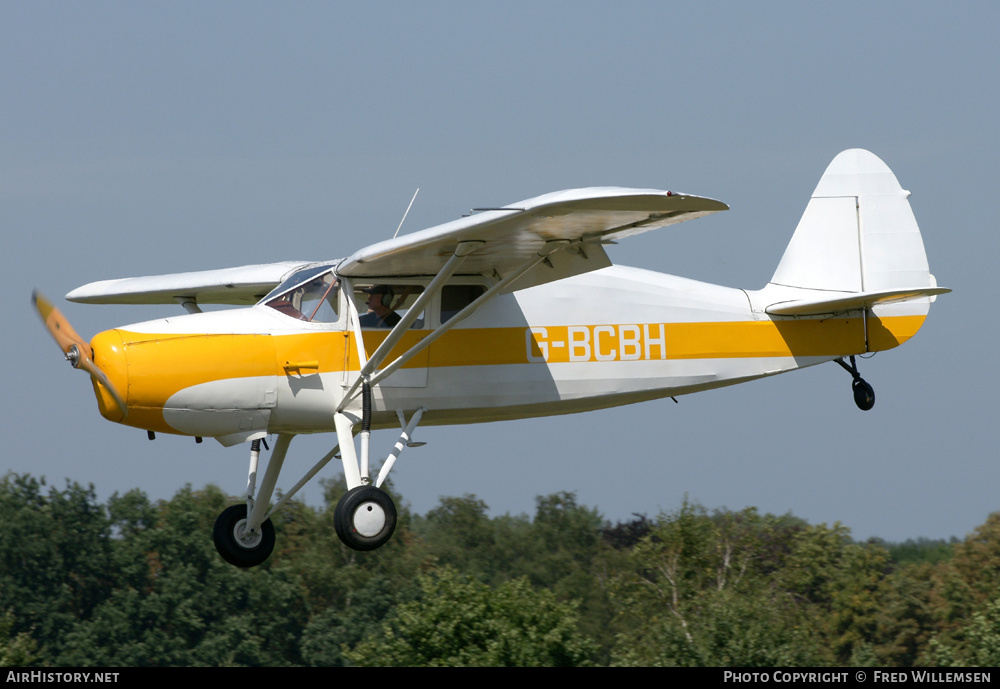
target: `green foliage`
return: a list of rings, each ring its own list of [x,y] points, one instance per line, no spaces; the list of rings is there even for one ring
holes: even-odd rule
[[[508,581],[494,588],[462,575],[448,567],[419,578],[420,594],[417,600],[397,605],[375,635],[359,644],[346,655],[355,663],[367,666],[575,666],[588,664],[594,649],[589,641],[577,630],[576,605],[558,602],[550,592],[534,589],[524,578]]]
[[[113,583],[110,573],[114,571],[109,520],[104,510],[97,502],[93,487],[84,488],[75,483],[68,483],[63,491],[52,487],[44,494],[45,480],[8,473],[0,482],[0,520],[5,525],[0,531],[0,603],[13,617],[9,633],[16,637],[25,632],[31,635],[43,655],[58,653],[69,629],[77,619],[88,616],[110,592]]]
[[[117,543],[119,559],[130,563],[119,586],[88,618],[78,623],[67,636],[66,648],[56,659],[60,664],[84,666],[214,665],[267,665],[297,662],[298,629],[306,617],[302,593],[294,578],[266,567],[246,572],[225,564],[216,554],[209,535],[216,517],[226,504],[225,497],[214,487],[198,493],[186,487],[168,502],[157,505],[155,523],[143,497],[132,494],[125,500],[113,501],[122,537]]]
[[[958,541],[954,536],[951,540],[939,539],[934,540],[925,538],[909,539],[902,543],[883,543],[893,562],[898,564],[933,563],[948,561],[953,557],[954,546]]]
[[[40,658],[37,654],[37,642],[26,632],[21,632],[12,636],[12,631],[14,627],[14,616],[9,610],[0,615],[0,667],[23,667],[32,665]]]
[[[343,653],[345,648],[353,648],[367,636],[371,630],[378,629],[382,621],[398,603],[410,600],[418,590],[415,583],[399,586],[384,577],[373,577],[363,586],[349,593],[343,606],[332,606],[320,612],[311,619],[304,630],[301,641],[302,654],[305,664],[312,666],[339,667],[353,664]]]
[[[1000,589],[997,595],[972,614],[971,620],[956,636],[931,639],[928,655],[935,665],[947,667],[1000,667]]]
[[[674,514],[661,515],[651,533],[633,548],[628,571],[617,577],[615,591],[620,629],[612,660],[619,665],[754,666],[820,664],[823,659],[821,644],[810,623],[808,611],[791,592],[776,585],[775,571],[783,574],[795,557],[798,524],[786,518],[762,517],[753,509],[709,515],[702,507],[686,503]],[[805,576],[809,582],[815,573]]]
[[[517,540],[510,536],[526,526],[526,520],[506,520],[502,523],[489,518],[487,504],[473,495],[468,494],[462,497],[441,497],[438,506],[416,521],[413,527],[435,557],[439,565],[452,567],[475,576],[484,581],[491,582],[498,576],[503,577],[507,575],[511,561],[517,558],[516,552],[511,552],[510,545]]]
[[[936,565],[931,574],[932,585],[930,599],[934,609],[933,637],[921,659],[925,663],[952,666],[970,665],[995,666],[1000,660],[1000,589],[996,588],[1000,576],[1000,513],[992,513],[988,519],[963,541],[954,546],[954,556],[951,561]]]
[[[816,666],[996,665],[1000,659],[1000,512],[961,542],[855,543],[842,525],[810,525],[791,516],[760,515],[755,509],[710,511],[687,501],[675,512],[611,526],[569,492],[537,497],[535,515],[490,517],[487,505],[473,495],[444,499],[426,515],[413,515],[397,494],[399,524],[389,545],[365,554],[348,549],[336,538],[332,517],[343,481],[327,483],[326,504],[316,508],[292,501],[274,519],[278,543],[270,561],[247,571],[224,564],[212,545],[212,525],[229,501],[217,488],[182,489],[170,500],[153,503],[138,490],[98,503],[92,486],[49,487],[44,480],[9,473],[0,482],[0,603],[0,664],[41,666],[303,665],[627,665]]]

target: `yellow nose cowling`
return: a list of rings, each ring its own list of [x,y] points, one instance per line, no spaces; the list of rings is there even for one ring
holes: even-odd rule
[[[100,332],[91,341],[94,362],[106,375],[110,384],[118,391],[127,408],[122,408],[108,389],[96,380],[92,380],[101,415],[109,421],[120,422],[126,417],[128,400],[128,361],[123,339],[117,329]]]

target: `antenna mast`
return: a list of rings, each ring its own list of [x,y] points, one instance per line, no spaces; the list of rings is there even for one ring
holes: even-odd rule
[[[417,188],[410,202],[396,231],[393,236],[395,239],[400,229],[408,214],[410,209],[412,206],[419,192],[419,188]]]

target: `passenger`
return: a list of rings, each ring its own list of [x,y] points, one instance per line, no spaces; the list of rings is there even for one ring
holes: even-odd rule
[[[375,285],[361,290],[368,295],[367,304],[369,311],[358,319],[362,328],[372,327],[393,328],[402,318],[391,308],[394,296],[392,288],[388,285]]]

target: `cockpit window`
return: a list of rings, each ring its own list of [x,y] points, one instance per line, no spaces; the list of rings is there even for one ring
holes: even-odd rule
[[[296,272],[265,297],[261,303],[291,317],[310,322],[331,323],[339,321],[339,282],[333,274],[333,266],[327,265],[308,268]]]

